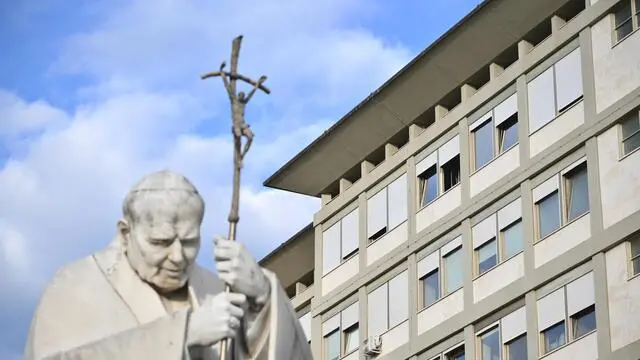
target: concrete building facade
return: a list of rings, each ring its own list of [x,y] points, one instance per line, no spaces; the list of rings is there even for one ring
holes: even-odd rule
[[[310,224],[260,262],[278,274],[299,314],[316,359],[522,360],[526,359],[619,360],[640,358],[640,63],[640,0],[486,0],[432,45],[267,180],[264,185],[321,198],[321,206]]]

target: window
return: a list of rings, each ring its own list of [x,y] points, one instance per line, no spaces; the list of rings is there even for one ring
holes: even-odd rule
[[[634,276],[640,274],[640,237],[638,237],[630,242],[631,256],[631,272],[632,276]]]
[[[358,209],[356,208],[333,225],[323,232],[323,274],[327,273],[358,252],[359,223]]]
[[[621,123],[622,143],[622,154],[624,155],[628,154],[632,152],[640,147],[640,123],[639,114],[637,110],[631,114]]]
[[[485,333],[480,336],[480,346],[481,350],[480,359],[483,360],[501,360],[500,351],[500,331],[499,327],[496,327],[491,330]]]
[[[506,348],[506,360],[527,360],[527,342],[526,333],[510,341],[505,344]]]
[[[406,173],[396,179],[387,186],[372,196],[367,201],[367,236],[370,241],[374,241],[381,237],[389,231],[395,228],[407,219],[407,178]]]
[[[324,322],[322,328],[324,339],[324,359],[338,359],[354,351],[359,348],[359,304],[356,302]]]
[[[497,244],[496,239],[492,238],[490,241],[484,244],[476,250],[477,254],[478,262],[478,274],[482,274],[492,268],[498,263]]]
[[[383,334],[392,328],[402,323],[408,319],[408,272],[405,270],[384,284],[371,291],[368,295],[368,306],[367,310],[368,318],[368,336],[378,336]]]
[[[558,348],[565,344],[566,342],[565,323],[562,321],[546,329],[542,332],[543,340],[543,349],[545,354]]]
[[[432,201],[437,197],[439,192],[437,168],[436,166],[432,166],[423,173],[419,177],[421,188],[421,206],[425,206]]]
[[[506,259],[510,258],[523,250],[523,238],[522,221],[518,219],[517,221],[509,225],[501,231],[501,236],[503,247],[503,258]]]
[[[476,171],[488,163],[499,154],[503,153],[518,143],[517,124],[518,119],[517,106],[517,94],[513,94],[482,117],[470,125],[474,163],[473,164]]]
[[[445,192],[452,188],[460,182],[460,157],[461,156],[457,155],[449,161],[442,165],[443,187],[444,192]]]
[[[343,353],[348,354],[358,349],[359,345],[359,327],[357,323],[345,330],[344,335],[345,338],[344,343],[344,348]]]
[[[459,144],[459,136],[455,136],[436,151],[432,153],[416,164],[416,171],[418,182],[419,195],[418,199],[420,208],[425,206],[447,191],[460,183],[460,167]]]
[[[420,283],[419,302],[422,308],[427,307],[440,300],[442,296],[447,295],[457,290],[463,286],[463,282],[462,243],[462,238],[459,236],[425,257],[419,260],[417,264],[417,277]]]
[[[324,337],[325,349],[325,360],[336,360],[341,357],[340,348],[340,330],[335,330],[328,335]]]
[[[539,328],[544,330],[540,331],[541,338],[541,351],[543,355],[592,332],[596,330],[595,295],[593,272],[590,272],[538,300],[538,320]]]
[[[464,345],[463,345],[449,352],[445,355],[445,359],[448,360],[465,360],[465,356]]]
[[[307,342],[310,343],[311,341],[311,314],[312,313],[308,312],[306,314],[302,315],[299,319],[300,324],[307,339]]]
[[[537,236],[539,240],[554,232],[562,226],[589,212],[588,169],[587,164],[584,160],[580,160],[564,170],[561,176],[562,182],[558,182],[558,174],[552,177],[534,189],[535,214],[537,226]]]
[[[438,301],[441,297],[440,292],[440,286],[439,271],[436,269],[430,273],[420,279],[422,286],[422,307],[426,307]]]
[[[523,250],[523,233],[521,223],[521,199],[518,198],[483,220],[472,227],[472,241],[475,254],[475,275],[481,275],[490,270],[499,264],[509,259]]]
[[[492,119],[491,119],[473,131],[473,137],[475,157],[475,169],[479,169],[493,159],[494,155],[494,146],[493,142],[494,136],[494,128]]]
[[[507,151],[509,149],[518,143],[518,119],[517,114],[514,114],[505,121],[505,122],[498,126],[499,136],[499,149],[500,153]]]
[[[528,82],[528,94],[530,133],[534,132],[553,120],[557,116],[582,99],[583,93],[581,66],[581,49],[577,48],[536,77]]]
[[[463,275],[462,250],[460,247],[452,252],[444,256],[443,260],[444,264],[444,272],[445,276],[444,280],[445,284],[445,293],[450,293],[454,291],[463,286]]]
[[[570,221],[584,214],[589,211],[588,184],[586,163],[583,163],[565,175],[567,191],[567,219]]]
[[[572,327],[572,338],[575,339],[579,338],[591,332],[592,331],[596,330],[595,306],[592,305],[587,308],[575,314],[571,317]]]
[[[640,0],[623,0],[620,6],[616,9],[614,17],[615,19],[615,38],[617,42],[621,40],[638,28],[640,20]]]
[[[544,238],[559,228],[561,223],[560,214],[559,198],[558,191],[555,191],[536,203],[538,210],[538,229],[540,238]]]

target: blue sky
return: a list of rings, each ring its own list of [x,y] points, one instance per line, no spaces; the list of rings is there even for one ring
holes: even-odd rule
[[[240,9],[235,1],[175,0],[90,1],[68,0],[27,0],[0,3],[0,120],[0,263],[2,294],[0,298],[0,359],[20,359],[31,317],[44,284],[61,265],[104,247],[114,235],[122,200],[129,187],[147,172],[167,168],[186,174],[202,192],[207,204],[203,245],[198,262],[212,269],[210,238],[216,233],[225,234],[230,197],[231,163],[228,104],[220,81],[200,81],[200,73],[216,69],[229,55],[231,38],[245,34],[239,69],[253,76],[268,74],[272,95],[257,94],[247,110],[247,119],[256,133],[256,142],[248,156],[243,181],[239,237],[259,259],[309,222],[319,206],[318,200],[261,187],[261,182],[477,5],[479,0],[382,1],[378,0],[308,0],[242,1]]]

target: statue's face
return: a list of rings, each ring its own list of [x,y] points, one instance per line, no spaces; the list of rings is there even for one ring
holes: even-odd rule
[[[183,287],[187,281],[189,268],[194,262],[200,247],[200,232],[201,214],[200,209],[195,209],[184,202],[176,203],[172,201],[161,201],[144,207],[150,209],[129,227],[127,243],[127,256],[131,265],[141,278],[162,292],[169,292]]]

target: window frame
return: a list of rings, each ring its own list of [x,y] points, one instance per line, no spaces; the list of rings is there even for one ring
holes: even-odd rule
[[[504,360],[513,360],[510,356],[510,346],[522,339],[524,339],[524,341],[526,352],[528,352],[528,348],[527,337],[528,333],[524,332],[505,343],[503,343],[503,348]],[[525,355],[525,359],[528,357],[526,353]]]
[[[490,163],[499,155],[496,150],[497,137],[498,137],[494,120],[493,108],[490,112],[490,116],[472,130],[470,136],[471,140],[472,164],[472,174],[478,171],[486,166]],[[478,131],[487,126],[489,127],[489,131],[491,135],[491,155],[489,159],[484,163],[478,166],[477,162],[477,158],[478,154],[476,147],[478,143],[477,137]]]
[[[435,160],[430,166],[418,173],[416,173],[416,182],[418,191],[416,191],[415,199],[416,203],[416,213],[427,207],[444,195],[450,191],[461,185],[462,176],[461,172],[462,166],[460,148],[460,134],[453,135],[454,136],[427,155],[415,163],[417,165],[433,156]],[[437,181],[437,193],[435,197],[427,202],[424,202],[426,179],[425,174],[426,174],[435,166]],[[453,161],[457,161],[457,182],[447,189],[445,191],[445,166]],[[442,163],[440,151],[452,142],[457,144],[455,155],[448,159],[446,162]]]
[[[471,175],[485,167],[499,157],[519,144],[520,139],[516,130],[516,142],[510,146],[503,148],[504,134],[507,130],[514,126],[518,126],[519,120],[519,110],[517,105],[518,97],[517,92],[511,93],[494,106],[488,112],[469,125],[474,128],[469,131],[470,149],[470,165]],[[476,147],[478,143],[477,138],[478,131],[488,125],[491,136],[491,156],[485,163],[478,166],[477,161],[477,152]],[[515,112],[503,119],[500,119],[500,123],[496,125],[496,109],[502,105],[507,104],[515,96],[516,105]]]
[[[588,175],[588,169],[586,161],[583,161],[562,174],[563,198],[562,204],[563,203],[561,227],[570,223],[590,212]],[[587,210],[569,219],[570,216],[572,196],[571,192],[572,188],[572,181],[575,175],[583,171],[584,171],[586,179],[586,192]]]
[[[385,330],[379,334],[368,334],[369,336],[373,335],[377,336],[381,336],[387,333],[393,329],[407,321],[408,321],[410,312],[408,297],[406,305],[407,309],[407,317],[402,321],[392,326],[391,325],[391,307],[390,303],[391,297],[389,289],[389,285],[391,281],[395,279],[402,274],[406,272],[407,280],[407,287],[409,287],[409,272],[408,268],[404,269],[394,273],[390,278],[380,285],[373,287],[371,291],[367,291],[367,296],[382,287],[386,287],[386,309]],[[367,300],[367,313],[368,311],[369,304]],[[367,328],[367,332],[370,330]]]
[[[612,33],[613,42],[612,42],[614,46],[619,43],[623,41],[630,36],[639,29],[640,25],[640,9],[639,5],[636,0],[623,0],[612,9],[613,10],[611,14],[613,16]],[[627,18],[620,24],[617,23],[617,18],[616,16],[618,11],[626,7],[628,5],[629,7],[629,18]],[[631,21],[631,31],[625,35],[621,37],[618,36],[618,30]]]
[[[322,359],[327,360],[327,340],[329,337],[337,332],[339,340],[338,347],[339,345],[339,355],[338,360],[350,354],[359,350],[360,346],[360,326],[361,322],[359,308],[360,304],[358,304],[358,318],[356,322],[343,329],[342,324],[342,320],[343,312],[353,305],[359,302],[357,301],[349,304],[332,316],[324,320],[323,323],[337,316],[338,318],[338,326],[327,334],[322,336]],[[346,350],[347,342],[347,333],[355,329],[357,332],[358,338],[356,342],[357,347],[347,352]]]
[[[633,238],[627,241],[628,254],[627,259],[628,257],[628,274],[629,274],[628,278],[632,279],[640,276],[640,259],[640,242],[640,234],[636,234]],[[634,265],[634,261],[638,260],[638,268],[636,269]],[[634,250],[637,246],[638,253],[634,255]]]
[[[591,305],[573,314],[568,316],[569,322],[571,325],[568,338],[569,338],[569,342],[577,340],[590,334],[597,331],[597,323],[595,319],[596,313],[595,304]],[[578,320],[591,313],[593,313],[595,325],[595,328],[588,331],[582,334],[576,336],[576,328]]]
[[[555,323],[540,331],[539,330],[540,342],[540,355],[543,356],[547,355],[569,344],[567,333],[566,308],[565,311],[565,317],[560,321]],[[563,333],[563,338],[562,343],[556,346],[555,348],[547,350],[546,346],[547,344],[545,335],[548,331],[552,329],[559,328],[560,324],[562,327]]]
[[[440,284],[441,284],[442,288],[441,295],[441,299],[448,295],[449,295],[464,287],[464,278],[461,283],[458,287],[448,290],[447,273],[448,273],[446,264],[446,258],[451,256],[455,254],[458,256],[463,256],[462,251],[462,245],[460,245],[443,255],[441,255],[441,265],[443,270]],[[460,269],[461,272],[464,273],[464,269]],[[461,260],[464,262],[464,259]]]
[[[497,331],[498,337],[498,350],[499,360],[504,359],[504,347],[503,345],[501,323],[499,321],[486,327],[475,335],[476,342],[476,349],[478,349],[476,356],[477,360],[483,360],[482,347],[482,338],[489,334]]]
[[[324,251],[325,233],[333,227],[338,226],[339,241],[336,245],[339,249],[339,253],[340,259],[338,263],[325,271],[324,266],[324,261],[323,259],[322,274],[323,277],[330,273],[352,258],[359,253],[359,242],[361,229],[360,228],[360,221],[359,206],[356,206],[355,208],[345,214],[338,220],[330,226],[322,230],[322,247],[323,257],[325,256]],[[343,220],[352,213],[356,213],[357,219],[356,223],[357,229],[356,233],[357,241],[358,246],[357,246],[350,252],[346,254],[343,254]]]
[[[483,241],[482,244],[476,247],[473,243],[473,278],[474,280],[489,272],[493,269],[521,253],[524,251],[524,231],[522,227],[522,198],[518,197],[503,206],[493,213],[472,226],[472,238],[473,236],[473,228],[495,216],[495,236]],[[511,255],[507,256],[506,251],[506,239],[505,235],[506,231],[512,228],[518,224],[520,225],[521,246],[519,250]],[[491,243],[495,242],[496,263],[491,267],[486,269],[484,272],[480,272],[479,250]],[[519,201],[519,216],[514,219],[508,218],[505,222],[501,227],[501,212],[511,206],[515,206]],[[511,208],[511,211],[516,210]]]
[[[619,145],[619,156],[620,160],[640,150],[640,146],[637,147],[627,152],[625,150],[624,142],[639,134],[640,132],[640,127],[631,134],[626,137],[623,131],[623,124],[627,122],[634,120],[640,124],[640,109],[634,109],[633,111],[625,115],[619,122],[617,126],[619,130],[618,129]]]
[[[419,283],[419,291],[420,289],[418,303],[420,307],[419,311],[423,310],[427,308],[440,301],[443,297],[442,281],[441,278],[442,276],[440,264],[437,268],[432,270],[418,279]],[[438,284],[438,294],[436,299],[430,303],[426,304],[425,294],[426,284],[425,280],[434,274],[436,273]]]
[[[538,200],[533,202],[534,209],[534,231],[535,235],[534,244],[539,242],[551,236],[570,224],[577,221],[591,212],[589,178],[589,166],[585,157],[581,157],[580,159],[567,166],[562,170],[533,187],[532,192],[538,187],[550,180],[556,177],[557,181],[557,186],[554,190],[549,192]],[[585,170],[587,182],[587,210],[581,214],[569,220],[569,188],[567,181],[569,176],[580,170]],[[541,225],[540,204],[557,193],[558,201],[559,225],[547,234],[542,235],[540,225]]]
[[[455,360],[461,355],[465,356],[466,359],[465,346],[466,345],[462,344],[457,346],[452,349],[443,352],[444,359],[447,360]]]
[[[404,204],[407,209],[405,209],[405,219],[392,227],[391,221],[391,212],[389,188],[397,181],[403,177],[405,178],[405,197],[408,190],[408,172],[403,172],[392,180],[381,189],[367,198],[367,207],[366,226],[367,246],[368,246],[379,240],[399,226],[408,220],[408,205],[406,200]],[[369,220],[368,216],[369,208],[369,200],[383,191],[384,192],[385,202],[385,226],[370,237],[368,233]]]

